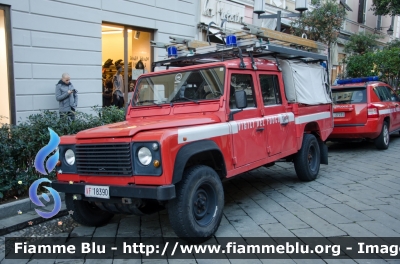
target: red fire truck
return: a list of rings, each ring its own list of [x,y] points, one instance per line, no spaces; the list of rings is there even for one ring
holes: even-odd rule
[[[331,94],[326,69],[319,64],[327,59],[326,55],[313,51],[276,44],[264,34],[257,32],[257,39],[245,39],[236,41],[232,36],[228,45],[213,45],[188,51],[180,56],[153,63],[153,68],[164,68],[164,70],[144,74],[138,79],[132,99],[126,111],[126,121],[86,130],[70,136],[62,136],[60,146],[60,163],[57,169],[57,180],[52,183],[52,188],[65,193],[67,209],[75,211],[72,216],[80,224],[92,226],[105,225],[116,213],[143,215],[167,208],[172,227],[178,236],[192,242],[203,242],[215,233],[220,223],[224,205],[224,194],[222,181],[262,166],[271,166],[278,161],[292,162],[299,179],[303,181],[311,181],[317,178],[321,164],[328,164],[327,148],[324,142],[333,129]],[[316,44],[315,42],[291,36],[302,43]],[[177,50],[170,49],[172,54]]]

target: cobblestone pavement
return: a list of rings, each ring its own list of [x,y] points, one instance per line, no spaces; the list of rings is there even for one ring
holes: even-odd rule
[[[329,165],[322,165],[319,178],[312,182],[301,182],[297,179],[292,163],[279,163],[269,168],[260,168],[244,174],[224,183],[225,193],[225,205],[223,219],[215,237],[250,237],[254,236],[287,237],[313,237],[350,236],[355,237],[388,236],[400,237],[400,136],[393,135],[389,149],[385,151],[377,151],[373,143],[351,143],[329,144]],[[110,224],[97,228],[79,226],[62,235],[77,236],[139,236],[146,237],[161,236],[170,237],[176,236],[170,226],[166,210],[146,217],[127,216],[115,216]],[[335,263],[400,263],[400,260],[327,260],[241,260],[158,260],[88,260],[70,261],[61,259],[33,261],[28,263],[173,263]],[[2,260],[6,263],[26,263],[28,260]],[[24,232],[20,231],[9,236],[22,236]],[[3,252],[0,259],[5,258]]]

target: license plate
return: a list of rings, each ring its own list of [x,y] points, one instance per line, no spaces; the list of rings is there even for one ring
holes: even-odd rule
[[[337,113],[333,113],[333,116],[334,118],[339,117],[345,117],[345,113],[343,112],[335,112]]]
[[[88,197],[94,197],[99,198],[108,199],[110,198],[109,193],[109,186],[101,186],[85,185],[85,196]]]

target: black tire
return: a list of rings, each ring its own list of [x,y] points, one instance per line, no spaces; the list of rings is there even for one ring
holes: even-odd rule
[[[388,124],[386,121],[384,121],[380,135],[374,140],[375,145],[377,149],[382,150],[388,149],[389,145],[390,138]]]
[[[68,211],[72,210],[74,212],[71,216],[74,220],[80,224],[87,226],[101,226],[106,224],[113,218],[114,214],[104,211],[99,208],[93,203],[87,201],[77,200],[73,200],[73,194],[65,194],[65,200],[66,206]]]
[[[320,166],[320,162],[321,156],[319,147],[318,142],[315,136],[311,134],[304,134],[303,139],[302,146],[298,153],[294,157],[294,165],[296,173],[298,177],[301,181],[311,181],[315,180],[318,176]]]
[[[182,180],[176,186],[176,198],[172,200],[168,203],[168,212],[171,225],[177,236],[191,243],[201,243],[209,239],[217,230],[221,221],[224,202],[224,195],[222,183],[217,173],[210,167],[203,165],[197,165],[185,170]]]

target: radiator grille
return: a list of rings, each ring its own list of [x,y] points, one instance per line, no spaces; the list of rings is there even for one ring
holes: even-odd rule
[[[115,144],[76,145],[76,153],[77,171],[81,175],[126,176],[132,176],[132,168],[131,147],[130,143],[117,143]]]

